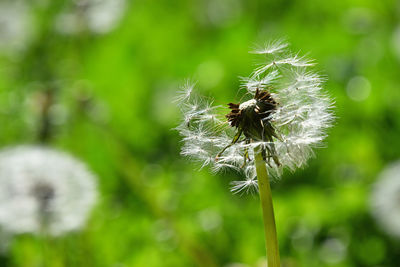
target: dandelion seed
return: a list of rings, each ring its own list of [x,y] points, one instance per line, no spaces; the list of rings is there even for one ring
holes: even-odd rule
[[[244,191],[247,193],[251,192],[257,189],[257,180],[253,179],[249,179],[249,180],[238,181],[234,181],[230,184],[232,185],[231,192],[235,193],[239,192]]]
[[[307,161],[313,154],[313,148],[318,147],[326,136],[325,131],[330,127],[333,120],[332,110],[332,100],[323,92],[322,85],[325,79],[311,70],[312,62],[304,57],[298,55],[292,56],[287,49],[287,44],[281,41],[275,41],[253,51],[257,54],[269,54],[263,65],[257,68],[250,77],[242,78],[244,88],[246,88],[251,98],[241,103],[228,103],[230,111],[224,119],[221,115],[223,108],[219,106],[213,107],[209,100],[196,94],[194,86],[187,83],[181,90],[178,100],[183,116],[183,121],[177,128],[183,137],[184,144],[182,154],[196,160],[201,161],[203,166],[212,164],[212,169],[217,171],[222,169],[231,168],[241,171],[245,174],[245,181],[233,183],[232,191],[237,192],[252,187],[257,187],[257,182],[254,161],[254,148],[262,146],[263,156],[269,172],[273,177],[280,178],[284,167],[292,171],[305,165]]]
[[[259,54],[276,54],[282,52],[288,47],[288,43],[287,43],[282,40],[278,40],[267,43],[266,43],[262,46],[258,46],[254,51],[253,49],[252,53]]]
[[[400,239],[400,161],[397,161],[384,169],[380,174],[377,181],[373,187],[372,193],[370,197],[370,203],[371,211],[376,220],[383,230],[393,237]]]
[[[0,224],[3,230],[12,233],[46,233],[57,236],[66,232],[80,229],[84,224],[95,202],[97,195],[95,178],[82,163],[68,155],[58,151],[47,148],[32,146],[20,146],[0,151]]]
[[[192,93],[194,86],[194,85],[190,83],[189,79],[182,88],[178,91],[178,95],[174,100],[174,102],[180,103],[184,103],[185,101],[189,100],[192,94]]]

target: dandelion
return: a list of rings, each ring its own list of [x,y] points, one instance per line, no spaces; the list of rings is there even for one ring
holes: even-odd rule
[[[258,48],[253,53],[263,56],[264,60],[249,77],[243,79],[243,86],[247,92],[247,100],[240,103],[228,103],[229,112],[224,119],[221,115],[222,106],[213,106],[212,102],[194,93],[193,86],[188,83],[183,87],[177,99],[183,115],[182,123],[176,128],[183,137],[182,155],[187,156],[202,163],[202,167],[210,165],[214,171],[229,168],[236,170],[244,174],[246,180],[233,182],[232,192],[258,190],[261,198],[267,242],[269,266],[279,266],[279,257],[269,181],[269,176],[280,178],[284,168],[292,171],[305,165],[307,161],[313,154],[313,148],[318,147],[326,136],[326,129],[331,126],[333,119],[332,110],[332,100],[322,91],[323,78],[311,70],[313,62],[304,57],[289,52],[287,44],[281,41],[275,41]]]
[[[5,149],[0,152],[0,225],[4,231],[17,234],[22,233],[28,233],[49,234],[57,236],[66,232],[80,229],[84,224],[95,202],[97,195],[95,178],[80,161],[64,153],[47,148],[34,146],[19,146]]]
[[[370,203],[371,211],[377,222],[386,233],[400,239],[400,161],[397,161],[384,169],[379,176],[377,181],[373,187],[370,199]]]
[[[265,56],[266,62],[258,67],[250,77],[242,78],[244,86],[247,90],[248,100],[241,103],[228,103],[230,111],[224,118],[221,114],[222,106],[213,106],[211,101],[196,94],[194,90],[194,85],[188,83],[179,91],[178,102],[183,114],[183,121],[177,128],[183,137],[182,155],[190,157],[201,162],[203,166],[210,165],[216,171],[226,168],[232,168],[245,174],[246,180],[234,182],[233,191],[237,192],[257,185],[254,161],[254,148],[260,148],[269,172],[273,177],[279,178],[282,174],[282,170],[286,168],[292,171],[305,165],[307,161],[313,154],[313,148],[318,147],[326,136],[325,130],[332,125],[333,116],[331,112],[332,102],[328,96],[323,93],[322,88],[323,79],[316,73],[308,69],[313,65],[311,61],[297,55],[288,55],[287,44],[282,42],[274,42],[259,48],[253,52]]]
[[[28,7],[23,2],[19,1],[0,1],[0,48],[2,52],[7,51],[11,52],[25,48],[30,39],[32,30],[30,26],[31,20],[30,13]]]
[[[86,30],[88,30],[96,34],[104,34],[109,32],[117,26],[123,15],[125,4],[125,0],[77,0],[72,8],[63,12],[57,17],[55,26],[58,31],[63,34],[76,34]]]

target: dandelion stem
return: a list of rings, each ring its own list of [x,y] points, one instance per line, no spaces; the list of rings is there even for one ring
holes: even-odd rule
[[[263,158],[262,153],[260,148],[254,148],[255,157],[255,161],[257,176],[260,198],[263,216],[266,244],[267,257],[268,267],[280,267],[280,260],[279,251],[275,221],[274,214],[271,191],[270,186],[268,174],[265,162]]]

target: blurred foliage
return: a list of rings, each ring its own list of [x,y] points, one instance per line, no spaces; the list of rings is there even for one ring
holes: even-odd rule
[[[201,92],[214,98],[217,105],[241,99],[239,76],[249,75],[254,67],[254,57],[248,53],[253,45],[270,39],[286,37],[294,50],[305,52],[319,64],[315,67],[327,78],[326,89],[336,100],[336,120],[323,149],[319,149],[307,168],[286,174],[272,185],[281,255],[284,266],[398,266],[400,259],[400,242],[382,232],[370,215],[368,201],[370,188],[380,170],[388,163],[400,158],[400,74],[400,5],[395,1],[352,0],[342,1],[246,1],[242,0],[166,1],[129,1],[125,3],[119,23],[110,32],[96,33],[84,28],[72,34],[62,34],[55,25],[61,13],[79,1],[26,0],[18,1],[29,18],[27,31],[14,44],[7,45],[11,36],[3,35],[0,24],[0,144],[4,147],[22,143],[43,143],[69,152],[86,162],[98,176],[101,198],[85,229],[59,238],[45,238],[29,234],[12,237],[0,256],[0,266],[264,266],[264,238],[259,204],[257,195],[231,195],[228,184],[239,175],[231,171],[217,176],[180,157],[180,137],[172,129],[178,125],[179,113],[172,100],[178,87],[188,77],[196,81]]]

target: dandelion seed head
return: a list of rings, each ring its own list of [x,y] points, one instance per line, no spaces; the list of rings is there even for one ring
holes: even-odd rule
[[[211,102],[204,98],[195,94],[193,86],[186,85],[186,91],[181,92],[180,105],[183,115],[183,121],[177,128],[183,137],[184,143],[182,150],[184,155],[203,162],[202,166],[211,165],[214,171],[230,168],[243,173],[245,177],[245,181],[233,183],[233,191],[241,191],[256,186],[256,171],[253,163],[254,157],[254,149],[260,147],[264,152],[264,157],[267,168],[272,177],[280,178],[285,168],[291,171],[305,166],[309,158],[314,155],[313,149],[320,146],[326,135],[326,131],[331,125],[334,118],[332,114],[333,102],[324,92],[322,87],[325,79],[311,69],[314,63],[305,57],[289,52],[287,43],[276,41],[256,49],[253,53],[265,55],[263,63],[247,78],[242,78],[243,85],[250,99],[246,99],[241,103],[228,103],[230,111],[225,120],[219,114],[224,111],[219,107],[213,107]]]
[[[125,0],[76,0],[71,8],[63,12],[56,18],[55,27],[60,33],[68,35],[76,34],[86,30],[88,30],[96,34],[105,34],[113,30],[117,26],[123,15],[125,4]]]
[[[380,174],[377,181],[372,188],[372,192],[370,198],[370,206],[372,214],[377,222],[386,233],[396,238],[400,239],[400,161],[398,161],[386,167]]]
[[[15,1],[0,1],[0,46],[2,54],[5,51],[11,52],[15,50],[19,51],[21,49],[25,48],[30,39],[32,30],[31,24],[31,20],[30,11],[25,3],[21,1],[13,0]]]
[[[12,233],[40,233],[45,232],[56,236],[71,231],[80,229],[84,224],[90,211],[95,203],[97,195],[95,178],[82,163],[67,154],[47,148],[35,146],[19,146],[5,149],[0,152],[0,224],[3,230]]]

